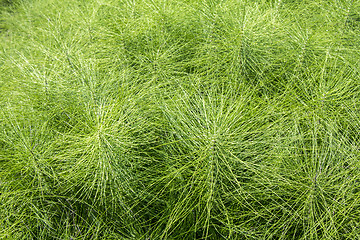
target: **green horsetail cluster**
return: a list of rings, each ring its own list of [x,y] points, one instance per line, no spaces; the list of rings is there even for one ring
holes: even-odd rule
[[[360,239],[360,3],[356,0],[40,0],[1,0],[0,10],[0,239],[46,240],[51,239],[175,240],[200,239],[268,240],[272,239],[351,240]]]

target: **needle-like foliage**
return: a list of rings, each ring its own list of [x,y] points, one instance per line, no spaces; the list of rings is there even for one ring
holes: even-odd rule
[[[360,148],[360,2],[353,0],[240,0],[62,0],[20,0],[14,1],[0,0],[0,239],[300,239],[360,239]]]

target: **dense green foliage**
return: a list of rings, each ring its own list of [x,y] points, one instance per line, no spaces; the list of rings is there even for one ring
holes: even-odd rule
[[[0,29],[0,239],[214,239],[360,239],[360,2],[355,0],[103,0],[19,0],[15,1],[1,1]]]

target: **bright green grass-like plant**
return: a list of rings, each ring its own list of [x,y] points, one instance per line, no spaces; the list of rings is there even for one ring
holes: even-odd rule
[[[29,0],[25,1],[0,1],[0,239],[248,239],[360,239],[359,145],[360,141],[360,3],[352,0],[313,1],[261,0],[236,1],[232,0],[122,0],[60,1]]]

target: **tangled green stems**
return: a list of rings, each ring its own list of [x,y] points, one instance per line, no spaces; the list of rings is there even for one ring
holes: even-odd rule
[[[56,1],[30,0],[1,5],[0,27],[0,239],[272,239],[360,239],[359,151],[360,131],[359,95],[360,78],[360,4],[356,1],[216,0],[196,1],[174,0],[126,0]]]

